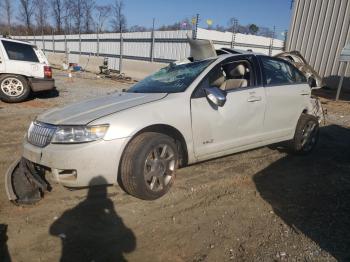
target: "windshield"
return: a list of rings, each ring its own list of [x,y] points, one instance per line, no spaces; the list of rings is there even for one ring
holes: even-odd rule
[[[211,60],[207,60],[178,65],[170,65],[162,69],[150,76],[139,82],[129,89],[128,92],[141,93],[174,93],[181,92],[185,91],[190,84],[194,81],[201,72],[214,61],[212,58]]]

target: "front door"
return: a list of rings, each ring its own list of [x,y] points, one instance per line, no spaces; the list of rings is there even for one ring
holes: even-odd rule
[[[212,70],[199,86],[192,97],[191,102],[192,128],[195,154],[198,159],[204,159],[215,156],[223,155],[230,152],[235,148],[239,148],[259,142],[262,130],[265,110],[265,93],[264,88],[257,83],[255,76],[254,62],[239,58],[232,59],[227,61],[217,67]],[[215,106],[207,98],[201,90],[207,86],[214,86],[222,88],[226,94],[226,103],[221,107]],[[242,68],[242,64],[245,67],[244,72],[238,72],[237,67]],[[218,73],[223,75],[214,76]]]

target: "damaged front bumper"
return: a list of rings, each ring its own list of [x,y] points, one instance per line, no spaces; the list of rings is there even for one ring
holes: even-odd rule
[[[87,143],[75,144],[50,144],[42,148],[32,145],[25,139],[23,146],[23,151],[22,158],[14,162],[8,170],[5,177],[6,183],[6,190],[9,200],[19,203],[34,203],[41,199],[45,192],[51,190],[50,184],[46,181],[57,183],[69,188],[78,188],[90,186],[95,176],[103,177],[106,184],[117,184],[118,169],[123,147],[127,141],[127,138],[106,141],[102,140]]]
[[[9,200],[17,204],[34,204],[41,200],[45,192],[51,191],[51,187],[49,183],[45,180],[45,172],[44,168],[31,162],[24,158],[20,158],[13,163],[8,169],[5,175],[5,186],[7,195]]]

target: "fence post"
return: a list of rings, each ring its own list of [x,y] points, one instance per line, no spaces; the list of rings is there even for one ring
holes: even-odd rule
[[[67,43],[67,39],[65,31],[64,34],[64,46],[66,61],[66,63],[69,64],[68,56]]]
[[[98,25],[97,32],[97,39],[96,54],[98,58],[99,56],[100,43],[99,34],[99,27]]]
[[[342,87],[344,79],[345,73],[346,75],[347,62],[343,62],[343,63],[341,61],[342,66],[343,65],[343,69],[342,71],[340,80],[338,86],[336,95],[336,99],[334,100],[338,101],[339,99],[340,94]]]
[[[54,28],[52,31],[52,47],[53,51],[52,49],[53,53],[55,53],[55,45],[54,32]]]
[[[123,41],[122,30],[120,30],[120,45],[119,60],[119,71],[120,75],[122,73],[123,65]]]
[[[269,56],[272,56],[272,52],[274,43],[275,31],[276,30],[274,25],[273,30],[273,32],[272,37],[270,41]]]
[[[154,53],[155,37],[155,18],[153,18],[153,23],[151,35],[151,42],[150,57],[151,62],[154,62]]]
[[[42,32],[42,45],[44,54],[46,55],[45,44],[43,30]]]
[[[80,62],[81,52],[81,32],[79,28],[79,60]]]

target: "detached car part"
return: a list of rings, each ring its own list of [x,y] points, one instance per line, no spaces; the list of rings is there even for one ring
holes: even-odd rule
[[[51,187],[45,179],[45,170],[24,158],[21,158],[17,160],[10,166],[5,175],[5,182],[6,192],[9,200],[15,203],[20,204],[34,204],[41,200],[43,196],[46,191],[51,191]]]

